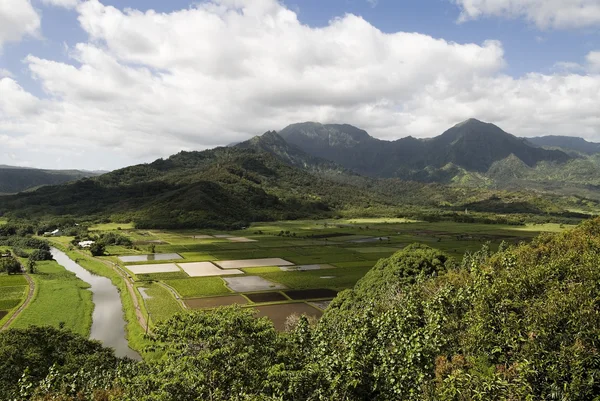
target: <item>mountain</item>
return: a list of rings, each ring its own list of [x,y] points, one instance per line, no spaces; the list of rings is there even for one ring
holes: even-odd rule
[[[526,140],[507,133],[495,125],[471,119],[453,127],[436,137],[429,139],[419,139],[408,137],[393,141],[387,141],[373,138],[365,131],[346,124],[322,124],[310,122],[290,125],[278,133],[289,143],[314,156],[332,161],[355,172],[375,177],[398,177],[423,181],[439,181],[435,176],[452,177],[448,172],[456,169],[483,173],[487,172],[494,163],[513,155],[531,168],[542,161],[557,163],[564,163],[572,158],[560,150],[547,150],[534,146]]]
[[[600,143],[589,142],[582,138],[565,136],[543,136],[541,137],[527,138],[528,141],[537,146],[549,148],[559,148],[566,151],[573,151],[588,154],[600,153]]]
[[[246,225],[252,221],[261,221],[319,217],[329,217],[342,210],[352,208],[362,210],[368,207],[395,205],[383,196],[342,183],[337,183],[285,163],[271,153],[239,147],[225,147],[199,152],[181,152],[166,159],[159,159],[151,163],[128,167],[99,176],[60,185],[42,187],[32,192],[0,197],[0,213],[11,217],[32,219],[56,216],[69,216],[79,218],[110,218],[117,221],[133,221],[140,228],[237,227]]]
[[[56,185],[84,178],[99,175],[95,172],[76,170],[47,170],[23,167],[0,165],[0,194],[9,194],[16,193],[47,185]]]
[[[262,135],[254,137],[247,141],[235,144],[231,146],[243,149],[251,149],[260,152],[266,152],[273,155],[287,164],[292,166],[310,171],[323,173],[330,172],[340,173],[347,172],[344,168],[333,162],[322,158],[311,155],[294,145],[287,142],[276,131],[269,131]]]

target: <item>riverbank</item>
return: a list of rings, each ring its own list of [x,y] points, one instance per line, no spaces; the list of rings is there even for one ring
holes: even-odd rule
[[[125,331],[127,340],[130,348],[138,352],[145,359],[153,357],[153,353],[145,353],[143,349],[151,343],[145,338],[145,328],[139,323],[135,305],[141,305],[141,301],[138,297],[135,291],[130,292],[124,278],[116,272],[113,268],[102,262],[78,250],[70,250],[62,242],[49,240],[53,246],[63,252],[72,260],[91,273],[108,278],[117,289],[121,300],[122,311],[126,322]],[[144,314],[146,310],[140,310],[140,314]],[[135,301],[131,298],[135,297]]]

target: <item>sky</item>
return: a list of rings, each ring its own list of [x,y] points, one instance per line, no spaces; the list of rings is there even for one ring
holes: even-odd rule
[[[182,150],[201,150],[235,142],[298,122],[349,123],[364,129],[375,137],[391,140],[407,136],[429,138],[470,117],[493,123],[518,136],[569,135],[600,142],[600,0],[205,0],[0,0],[0,164],[59,169],[109,170],[166,157]]]

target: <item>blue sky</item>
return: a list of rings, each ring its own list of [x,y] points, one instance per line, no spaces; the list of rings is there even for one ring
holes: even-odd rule
[[[549,134],[576,135],[600,141],[600,127],[594,90],[600,83],[600,2],[596,0],[380,0],[375,3],[364,0],[217,0],[203,2],[142,0],[0,0],[11,5],[0,9],[0,21],[13,19],[16,26],[37,18],[40,25],[20,33],[0,32],[0,97],[5,96],[5,111],[0,101],[0,137],[9,148],[0,154],[0,164],[17,164],[50,167],[114,168],[163,156],[182,149],[201,149],[239,140],[304,119],[328,122],[349,122],[366,129],[373,135],[389,140],[408,135],[423,137],[436,135],[463,118],[474,117],[493,122],[518,135],[529,136]],[[153,49],[139,47],[140,39],[152,44]],[[317,70],[324,76],[321,83],[311,74]],[[257,63],[273,69],[254,69]],[[382,58],[377,62],[369,61],[369,56]]]

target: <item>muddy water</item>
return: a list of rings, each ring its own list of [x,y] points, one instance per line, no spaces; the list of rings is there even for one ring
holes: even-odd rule
[[[90,291],[92,292],[93,296],[94,309],[92,317],[92,324],[90,338],[101,341],[103,345],[114,349],[117,356],[122,357],[126,356],[137,360],[141,359],[140,355],[135,351],[128,347],[125,330],[125,323],[120,295],[117,289],[108,278],[92,274],[73,261],[63,252],[52,247],[51,252],[54,258],[57,262],[68,270],[76,274],[77,277],[91,285]]]

